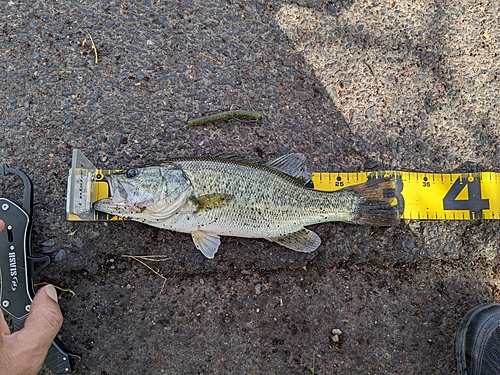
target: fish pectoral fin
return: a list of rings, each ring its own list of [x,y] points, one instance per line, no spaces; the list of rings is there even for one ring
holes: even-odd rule
[[[300,230],[286,235],[266,239],[277,243],[285,247],[295,251],[300,252],[308,253],[313,251],[317,249],[321,243],[320,237],[314,232],[308,229],[304,228]]]
[[[196,212],[213,209],[219,207],[223,205],[232,199],[231,195],[220,193],[214,193],[212,194],[208,194],[200,196],[196,199],[197,204],[197,208]]]
[[[199,230],[191,233],[193,241],[197,249],[201,251],[207,258],[212,259],[217,251],[220,244],[220,237],[215,234]]]
[[[305,172],[305,166],[306,158],[303,154],[299,153],[292,153],[280,157],[264,164],[266,166],[282,172],[297,179],[301,183],[305,184],[310,181],[311,177],[309,173]]]

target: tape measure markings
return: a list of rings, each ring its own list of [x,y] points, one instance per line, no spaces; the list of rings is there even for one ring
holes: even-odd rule
[[[402,219],[448,220],[500,219],[500,190],[499,183],[500,173],[492,172],[457,173],[445,173],[411,172],[387,170],[388,171],[364,172],[315,172],[312,176],[314,188],[318,190],[333,191],[356,184],[365,182],[370,178],[379,178],[383,176],[389,176],[396,179],[396,194]]]

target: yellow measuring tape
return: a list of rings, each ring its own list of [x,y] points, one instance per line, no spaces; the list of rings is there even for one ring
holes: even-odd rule
[[[454,173],[450,174],[394,171],[383,171],[379,172],[359,172],[355,173],[333,172],[313,172],[312,179],[315,190],[334,191],[349,186],[365,182],[370,178],[389,176],[395,178],[397,187],[396,191],[397,203],[403,219],[448,220],[500,219],[500,173],[490,172],[466,173]]]

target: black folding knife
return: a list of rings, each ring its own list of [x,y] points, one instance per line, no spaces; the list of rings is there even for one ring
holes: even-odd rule
[[[14,332],[22,329],[29,312],[31,304],[35,294],[33,278],[50,263],[50,257],[46,256],[38,258],[31,257],[31,248],[32,206],[33,199],[32,184],[28,176],[19,170],[10,168],[4,163],[0,168],[0,175],[15,174],[23,180],[24,186],[23,202],[21,206],[6,198],[0,198],[0,218],[4,223],[4,229],[0,234],[0,306],[12,319]],[[81,360],[80,356],[68,352],[59,339],[55,338],[48,352],[45,363],[54,374],[67,374],[75,371]]]

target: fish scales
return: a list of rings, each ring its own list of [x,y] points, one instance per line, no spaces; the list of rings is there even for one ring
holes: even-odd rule
[[[217,232],[222,235],[229,235],[241,237],[274,237],[294,232],[305,226],[321,222],[334,221],[349,221],[353,217],[359,198],[350,192],[345,191],[335,194],[335,199],[331,199],[333,194],[309,189],[284,173],[265,166],[257,166],[243,162],[194,159],[171,161],[182,169],[190,181],[195,192],[200,196],[216,193],[226,194],[232,198],[225,204],[193,214],[200,229]],[[186,231],[186,221],[172,223],[166,222],[162,227],[178,231]],[[184,218],[183,214],[189,214],[189,209],[179,212],[179,218]]]
[[[300,154],[289,154],[264,164],[257,164],[234,158],[214,157],[175,158],[154,166],[131,169],[125,172],[118,172],[109,176],[111,196],[95,203],[96,210],[120,216],[162,228],[191,234],[196,247],[208,258],[213,258],[220,244],[220,235],[268,239],[295,251],[306,252],[314,251],[321,243],[319,236],[305,226],[331,221],[341,221],[350,223],[380,226],[395,225],[399,220],[399,214],[394,204],[395,196],[395,181],[390,178],[373,179],[365,183],[333,192],[322,192],[305,187],[310,176],[303,171],[305,157]]]

